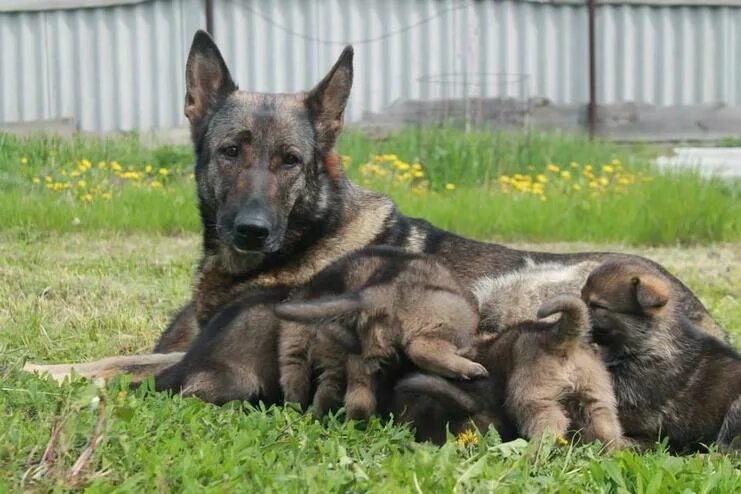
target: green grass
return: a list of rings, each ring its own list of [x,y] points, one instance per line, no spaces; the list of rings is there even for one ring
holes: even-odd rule
[[[715,454],[675,457],[663,452],[602,454],[597,446],[535,449],[520,442],[502,444],[493,430],[480,436],[477,446],[459,447],[453,440],[441,448],[413,442],[410,430],[373,421],[363,429],[334,418],[322,424],[289,408],[254,409],[237,403],[218,408],[193,399],[172,398],[143,389],[123,395],[120,381],[100,389],[84,381],[61,386],[18,371],[25,361],[50,362],[93,359],[108,355],[148,351],[170,315],[187,297],[199,246],[198,235],[163,236],[158,234],[98,232],[67,233],[49,232],[0,234],[0,417],[0,491],[66,491],[80,486],[94,492],[202,491],[249,491],[312,492],[492,492],[737,492],[741,487],[741,462],[736,458]],[[655,259],[680,276],[698,295],[720,322],[731,329],[736,343],[741,343],[741,264],[739,244],[696,247],[628,249]],[[102,412],[101,439],[79,476],[71,478],[70,471],[92,436]],[[558,250],[622,249],[618,246],[558,244],[523,247]],[[55,426],[64,420],[58,438],[45,461],[43,455]]]
[[[622,146],[607,142],[591,142],[584,137],[553,134],[518,135],[483,133],[464,134],[450,129],[405,131],[378,141],[353,132],[343,136],[339,146],[340,152],[353,158],[347,173],[365,186],[389,193],[406,214],[423,217],[438,225],[464,235],[504,240],[543,241],[583,240],[641,245],[664,245],[737,241],[741,240],[741,186],[738,181],[706,180],[693,173],[659,173],[647,164],[655,149],[639,146]],[[192,165],[191,151],[186,145],[149,149],[134,136],[109,140],[78,139],[74,141],[45,138],[20,139],[0,133],[0,229],[17,233],[20,237],[34,231],[83,231],[183,233],[199,231],[193,182],[188,179]],[[555,175],[550,175],[546,202],[531,194],[504,194],[495,180],[501,175],[519,173],[535,175],[553,162],[577,175],[587,163],[597,168],[618,158],[632,175],[651,175],[654,180],[625,187],[614,187],[594,198],[587,187],[577,194]],[[424,167],[426,190],[421,196],[410,193],[410,188],[362,174],[360,164],[369,160],[371,154],[392,154],[407,162],[420,161]],[[61,180],[60,171],[74,169],[76,160],[89,159],[93,165],[92,176],[113,192],[111,201],[97,200],[90,204],[79,201],[80,190],[71,182],[76,193],[47,191],[43,179],[48,175]],[[149,163],[155,171],[164,167],[170,173],[163,189],[137,188],[125,181],[112,180],[94,168],[99,160],[116,161],[140,170]],[[580,169],[567,168],[570,162],[578,162]],[[449,183],[458,187],[452,192],[444,187]],[[41,184],[32,184],[33,177],[39,177]]]

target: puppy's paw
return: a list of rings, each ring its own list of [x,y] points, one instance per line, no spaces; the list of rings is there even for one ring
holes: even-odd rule
[[[470,362],[462,372],[460,377],[464,379],[471,379],[487,377],[489,375],[488,371],[484,366],[479,363],[475,362]]]

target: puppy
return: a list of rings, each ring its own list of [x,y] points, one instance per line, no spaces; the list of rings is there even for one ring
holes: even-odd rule
[[[459,355],[459,350],[471,344],[478,322],[478,315],[473,302],[467,299],[461,286],[447,269],[430,257],[413,254],[389,247],[371,247],[346,256],[318,274],[310,283],[294,294],[288,302],[276,306],[275,314],[286,321],[281,330],[279,354],[280,378],[286,400],[307,405],[310,398],[312,369],[317,372],[317,389],[313,400],[317,413],[323,414],[340,404],[345,375],[347,380],[345,402],[349,418],[366,419],[376,410],[375,381],[382,368],[396,361],[402,351],[416,366],[432,373],[454,378],[467,379],[486,376],[487,372],[482,365]]]
[[[609,375],[593,347],[584,340],[589,328],[587,308],[578,297],[562,294],[544,303],[537,312],[538,321],[524,322],[500,329],[496,334],[480,336],[474,348],[473,357],[488,369],[490,379],[469,383],[466,388],[433,376],[416,376],[400,381],[396,389],[400,393],[435,396],[451,416],[469,415],[477,426],[504,426],[504,435],[511,435],[512,423],[521,435],[536,442],[540,441],[547,429],[561,438],[578,431],[583,441],[600,440],[611,448],[622,447],[624,443]],[[542,320],[560,313],[560,317],[555,323]],[[503,403],[488,398],[504,395]]]
[[[593,339],[599,344],[612,378],[618,402],[620,419],[627,435],[646,447],[653,446],[658,438],[667,438],[670,449],[678,452],[698,450],[703,445],[716,441],[721,449],[738,451],[741,446],[741,357],[732,347],[698,330],[676,305],[676,295],[666,277],[650,266],[636,262],[609,262],[598,267],[589,277],[582,291],[582,298],[589,306],[593,324]]]

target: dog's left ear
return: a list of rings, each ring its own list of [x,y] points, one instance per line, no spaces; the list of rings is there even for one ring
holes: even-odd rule
[[[643,310],[649,312],[654,309],[657,309],[666,305],[670,296],[670,287],[664,280],[654,275],[649,274],[633,277],[631,281],[634,287],[636,301]]]
[[[336,63],[324,79],[313,89],[307,94],[306,103],[317,133],[320,152],[324,155],[331,150],[342,128],[345,108],[351,91],[353,76],[353,56],[354,52],[352,46],[346,46]]]

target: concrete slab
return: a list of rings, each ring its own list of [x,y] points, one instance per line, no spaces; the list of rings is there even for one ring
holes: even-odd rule
[[[705,176],[713,176],[727,178],[741,178],[741,148],[683,147],[673,149],[674,156],[662,156],[656,159],[655,163],[658,167],[666,169],[694,169]]]

